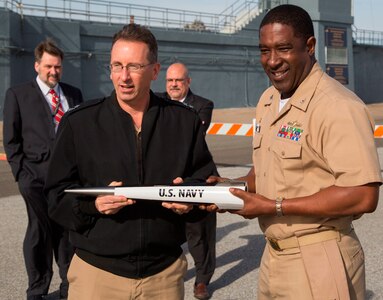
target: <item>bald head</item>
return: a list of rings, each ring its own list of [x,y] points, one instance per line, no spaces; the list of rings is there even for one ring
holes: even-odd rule
[[[187,67],[181,63],[174,63],[168,67],[166,75],[166,88],[167,92],[171,99],[179,101],[185,98],[189,90],[190,82],[191,84],[191,79],[189,76]]]

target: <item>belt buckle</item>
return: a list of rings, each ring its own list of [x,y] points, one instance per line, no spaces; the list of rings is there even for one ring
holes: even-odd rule
[[[278,241],[275,239],[268,238],[269,243],[272,248],[277,251],[282,251],[282,250],[279,246]]]

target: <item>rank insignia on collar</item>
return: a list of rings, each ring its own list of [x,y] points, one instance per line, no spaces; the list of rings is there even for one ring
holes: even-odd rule
[[[279,137],[284,138],[295,141],[299,141],[300,138],[302,133],[303,133],[303,129],[289,125],[290,122],[289,121],[288,125],[281,125],[277,135]],[[299,124],[295,124],[296,126]]]

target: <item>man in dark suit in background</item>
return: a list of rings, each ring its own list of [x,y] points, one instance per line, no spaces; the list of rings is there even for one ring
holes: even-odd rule
[[[207,287],[213,275],[215,269],[216,259],[215,245],[216,243],[216,213],[213,212],[208,214],[205,218],[198,222],[192,223],[186,223],[186,234],[189,251],[193,258],[195,263],[196,273],[196,278],[194,288],[194,296],[198,299],[208,299],[210,296]],[[211,121],[214,104],[213,102],[200,96],[193,94],[190,89],[191,79],[187,68],[183,63],[177,62],[168,67],[166,75],[166,93],[157,93],[158,96],[182,102],[186,105],[193,107],[198,114],[202,122],[205,134]]]
[[[202,122],[205,134],[211,122],[213,107],[214,109],[214,103],[207,99],[197,95],[193,94],[190,89],[191,79],[187,67],[182,63],[178,62],[174,63],[168,67],[166,75],[166,92],[162,93],[156,93],[158,96],[169,99],[178,101],[183,103],[194,108],[198,114]]]
[[[80,104],[83,100],[81,91],[77,88],[61,82],[63,53],[52,40],[48,39],[39,44],[35,49],[35,70],[38,74],[35,80],[7,89],[4,105],[3,132],[4,148],[15,179],[18,183],[20,192],[25,201],[28,215],[28,225],[23,245],[23,252],[28,278],[27,300],[33,300],[42,299],[48,292],[51,279],[53,274],[52,268],[53,254],[58,265],[61,279],[60,292],[60,299],[67,298],[68,281],[66,277],[69,264],[74,251],[68,240],[68,233],[49,219],[46,199],[43,194],[43,187],[58,125],[63,114],[70,108]]]

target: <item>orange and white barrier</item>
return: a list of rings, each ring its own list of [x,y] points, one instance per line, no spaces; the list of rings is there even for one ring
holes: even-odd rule
[[[207,131],[207,134],[214,135],[218,135],[239,136],[252,136],[253,132],[253,125],[251,124],[229,123],[211,123]],[[374,137],[377,138],[383,138],[383,125],[377,125],[375,126]]]
[[[253,125],[251,124],[229,123],[211,123],[207,131],[207,134],[214,135],[221,135],[240,136],[252,136],[253,132]]]
[[[251,137],[253,133],[253,124],[229,123],[211,123],[207,131],[207,134],[212,135],[216,135],[239,136],[247,136]],[[383,125],[375,125],[374,138],[383,138]],[[0,152],[0,161],[6,161],[6,155]]]
[[[383,125],[377,125],[375,126],[374,137],[377,138],[383,138]]]

